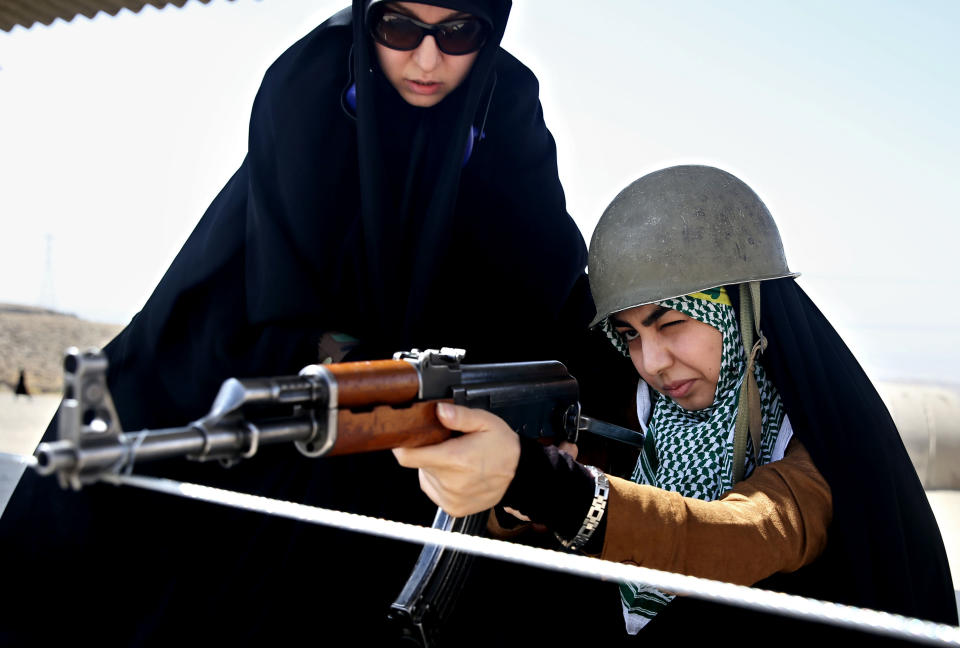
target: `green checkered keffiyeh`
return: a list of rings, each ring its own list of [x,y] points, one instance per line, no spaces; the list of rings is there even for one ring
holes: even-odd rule
[[[658,305],[679,311],[722,332],[722,358],[720,374],[713,405],[700,411],[687,411],[668,397],[657,395],[641,455],[631,478],[635,482],[654,486],[706,501],[714,500],[733,487],[733,440],[740,387],[745,375],[746,356],[734,310],[722,288],[661,301]],[[671,601],[673,596],[639,583],[622,583],[620,587],[627,630],[635,633]],[[758,363],[755,369],[762,405],[762,431],[759,464],[769,463],[784,416],[780,398]],[[629,354],[626,342],[605,320],[602,327],[619,351]],[[747,465],[744,474],[749,476],[755,467],[751,442],[748,437]]]

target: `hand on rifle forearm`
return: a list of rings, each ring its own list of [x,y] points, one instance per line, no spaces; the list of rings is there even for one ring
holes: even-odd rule
[[[435,445],[413,448],[397,448],[392,450],[401,466],[419,469],[421,488],[430,499],[452,516],[459,517],[486,510],[499,503],[513,478],[519,461],[520,449],[519,438],[502,419],[487,411],[440,403],[437,408],[438,418],[445,427],[465,433],[460,436]]]

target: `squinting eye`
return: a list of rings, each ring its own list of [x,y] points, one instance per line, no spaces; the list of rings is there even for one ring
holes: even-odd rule
[[[686,320],[676,320],[672,321],[663,323],[660,327],[661,330],[672,326],[681,324]]]

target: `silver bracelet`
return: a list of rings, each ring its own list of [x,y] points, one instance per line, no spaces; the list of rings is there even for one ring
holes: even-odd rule
[[[566,540],[555,533],[557,540],[566,548],[573,551],[579,550],[586,545],[603,517],[607,504],[609,492],[609,482],[607,476],[600,470],[592,466],[586,466],[593,476],[595,481],[595,491],[593,500],[582,525],[576,536],[571,540]]]

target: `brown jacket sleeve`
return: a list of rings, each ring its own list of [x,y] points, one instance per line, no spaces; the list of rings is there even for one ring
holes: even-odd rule
[[[750,477],[717,500],[706,502],[611,476],[607,513],[608,519],[602,555],[603,559],[740,584],[749,585],[777,572],[793,571],[813,561],[824,549],[827,539],[827,528],[832,517],[832,499],[829,487],[799,440],[793,439],[783,459],[757,468]]]

